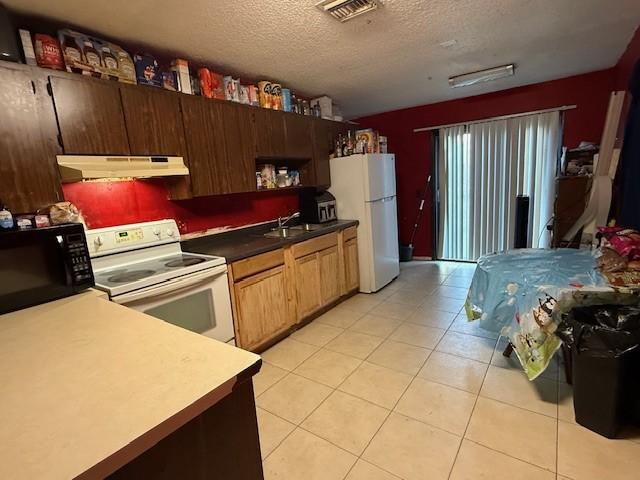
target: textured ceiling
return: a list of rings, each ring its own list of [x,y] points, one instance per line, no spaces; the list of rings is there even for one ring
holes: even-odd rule
[[[640,0],[384,0],[383,8],[343,24],[314,8],[316,0],[113,0],[99,2],[80,0],[3,0],[8,7],[76,24],[123,41],[151,45],[156,49],[176,52],[198,61],[256,78],[275,79],[307,94],[329,94],[341,106],[345,116],[350,117],[478,94],[612,67],[625,48],[640,20]],[[447,83],[447,77],[508,63],[517,64],[515,77],[468,88],[450,89]]]

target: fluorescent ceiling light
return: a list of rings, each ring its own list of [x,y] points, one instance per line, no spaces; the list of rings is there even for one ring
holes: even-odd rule
[[[502,66],[465,74],[454,76],[449,78],[449,83],[452,88],[463,87],[507,77],[514,75],[515,68],[514,64],[510,64]]]
[[[336,19],[342,22],[345,22],[365,13],[377,9],[380,4],[380,0],[322,0],[316,4],[316,7],[329,14]]]

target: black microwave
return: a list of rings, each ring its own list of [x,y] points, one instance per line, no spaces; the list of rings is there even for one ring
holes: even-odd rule
[[[43,303],[75,294],[94,285],[94,280],[83,224],[65,224],[56,226],[33,229],[0,232],[0,314]]]

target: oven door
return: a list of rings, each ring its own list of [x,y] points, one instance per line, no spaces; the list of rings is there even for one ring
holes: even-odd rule
[[[112,301],[134,309],[172,324],[217,340],[233,344],[234,331],[227,276],[227,265],[222,265],[211,269],[183,276],[164,283],[113,297]]]

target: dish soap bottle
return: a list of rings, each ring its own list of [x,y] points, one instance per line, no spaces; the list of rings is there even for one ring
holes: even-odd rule
[[[12,214],[8,208],[0,201],[0,230],[8,230],[13,229],[14,223]]]

